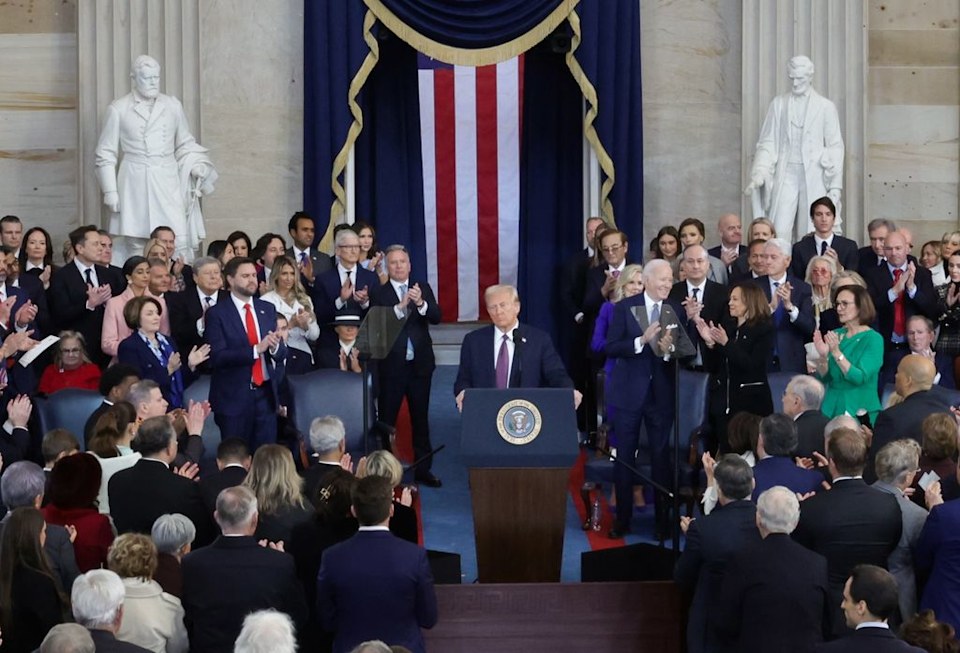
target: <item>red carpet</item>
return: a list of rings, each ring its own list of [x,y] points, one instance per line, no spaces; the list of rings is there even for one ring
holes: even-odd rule
[[[608,539],[607,534],[612,526],[613,516],[610,511],[609,505],[603,492],[600,492],[600,501],[602,519],[600,531],[587,530],[586,535],[592,550],[598,550],[618,547],[626,545],[624,539]],[[587,451],[582,450],[570,472],[569,483],[569,491],[578,515],[579,522],[583,523],[586,518],[586,510],[580,497],[580,489],[584,481],[584,466],[588,455]]]

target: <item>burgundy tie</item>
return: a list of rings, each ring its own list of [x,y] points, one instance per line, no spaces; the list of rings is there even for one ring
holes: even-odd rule
[[[498,354],[496,365],[496,387],[499,389],[506,389],[509,384],[509,362],[508,339],[508,335],[504,333]]]

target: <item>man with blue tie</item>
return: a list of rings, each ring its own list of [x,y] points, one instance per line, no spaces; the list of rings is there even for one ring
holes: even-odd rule
[[[768,372],[782,371],[794,373],[804,373],[806,369],[805,343],[811,339],[815,324],[812,306],[812,289],[803,280],[788,273],[791,263],[790,246],[787,241],[779,238],[770,238],[763,247],[766,266],[766,275],[757,278],[756,282],[764,292],[770,304],[776,335],[772,357],[768,364]]]
[[[238,257],[228,262],[225,269],[230,294],[226,300],[218,302],[207,311],[205,336],[211,347],[210,360],[213,369],[209,397],[216,421],[224,438],[237,437],[247,442],[251,452],[260,444],[275,443],[277,431],[277,364],[281,365],[286,355],[286,347],[277,332],[277,319],[274,305],[254,298],[257,291],[257,271],[253,260]]]

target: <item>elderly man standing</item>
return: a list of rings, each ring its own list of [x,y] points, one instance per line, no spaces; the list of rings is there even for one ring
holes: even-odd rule
[[[789,273],[792,257],[789,243],[781,238],[770,238],[763,247],[766,264],[766,275],[756,280],[768,299],[776,332],[776,341],[768,367],[769,372],[779,371],[801,373],[806,371],[805,343],[811,338],[815,325],[812,303],[812,289],[801,278]]]
[[[829,420],[820,409],[826,390],[820,381],[809,375],[798,375],[791,378],[785,389],[782,399],[783,413],[794,420],[798,440],[796,457],[811,458],[814,452],[822,452],[824,448],[824,430]]]
[[[112,571],[99,569],[90,571],[77,578],[72,587],[71,596],[72,611],[77,623],[88,629],[98,652],[119,653],[141,653],[149,650],[139,646],[118,640],[116,636],[123,620],[123,604],[125,596],[125,587],[119,576]]]

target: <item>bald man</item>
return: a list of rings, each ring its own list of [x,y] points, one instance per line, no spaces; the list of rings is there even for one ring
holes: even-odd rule
[[[747,254],[747,249],[742,243],[742,224],[739,216],[732,213],[721,215],[718,221],[718,231],[721,241],[719,245],[708,250],[709,255],[721,260],[726,267],[729,275],[738,258]]]
[[[937,389],[932,389],[937,368],[930,359],[920,355],[911,354],[904,357],[898,365],[895,380],[896,392],[904,398],[902,402],[881,412],[877,418],[869,454],[870,464],[874,456],[885,444],[901,438],[911,438],[922,443],[922,422],[929,415],[940,412],[950,412],[950,405],[947,397]],[[867,466],[872,470],[872,463]]]

